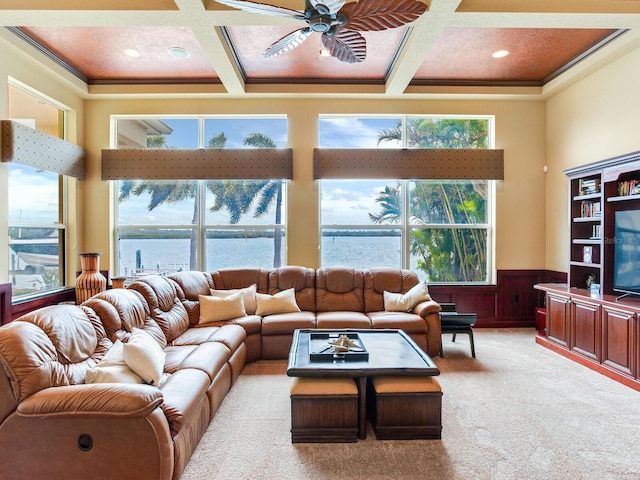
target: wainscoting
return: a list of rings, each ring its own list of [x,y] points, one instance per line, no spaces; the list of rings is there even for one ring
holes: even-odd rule
[[[457,285],[453,286],[437,285],[429,285],[429,291],[433,299],[441,303],[455,303],[458,312],[467,313],[477,313],[476,327],[535,327],[535,316],[536,308],[544,305],[544,295],[532,287],[537,284],[543,282],[554,282],[561,283],[567,281],[566,273],[543,270],[498,270],[497,275],[497,281],[495,285]]]

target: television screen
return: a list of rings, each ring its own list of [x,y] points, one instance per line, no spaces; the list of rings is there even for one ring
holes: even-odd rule
[[[615,222],[613,287],[615,291],[640,294],[640,210],[615,211]]]

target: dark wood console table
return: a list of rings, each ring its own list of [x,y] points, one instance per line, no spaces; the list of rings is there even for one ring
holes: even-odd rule
[[[620,300],[616,296],[597,293],[563,284],[539,284],[534,287],[546,293],[546,337],[540,335],[536,336],[536,342],[562,355],[634,389],[640,391],[640,297],[626,297]]]

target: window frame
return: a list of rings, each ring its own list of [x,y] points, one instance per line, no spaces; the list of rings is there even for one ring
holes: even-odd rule
[[[114,208],[114,263],[115,271],[122,275],[123,268],[120,256],[119,236],[121,231],[138,229],[149,230],[184,230],[196,232],[196,268],[201,271],[207,271],[208,253],[206,247],[208,230],[238,230],[251,231],[260,230],[267,231],[279,228],[284,232],[283,238],[286,238],[287,224],[287,204],[283,201],[282,208],[282,222],[279,226],[272,222],[266,223],[254,223],[222,224],[212,223],[208,217],[207,203],[208,193],[207,184],[208,180],[191,180],[196,182],[196,200],[198,207],[198,213],[195,224],[165,224],[161,225],[153,224],[120,224],[118,194],[120,181],[110,181]],[[197,119],[197,129],[198,149],[206,149],[207,140],[205,134],[207,120],[212,119],[232,121],[238,119],[259,120],[280,119],[288,122],[286,115],[275,114],[271,115],[168,115],[111,115],[111,142],[112,148],[118,149],[118,120],[152,119],[156,120],[179,119]],[[282,264],[286,266],[286,242],[282,242],[281,255]],[[286,200],[288,180],[284,179],[273,179],[283,181],[283,195]]]
[[[322,266],[323,253],[322,249],[324,232],[328,230],[362,230],[387,228],[392,229],[398,229],[402,230],[401,251],[401,268],[415,270],[421,278],[427,276],[412,265],[411,245],[411,232],[418,230],[433,229],[477,229],[486,231],[486,277],[484,281],[431,282],[431,283],[448,285],[467,284],[487,285],[494,284],[496,279],[495,252],[496,204],[495,200],[497,180],[484,180],[487,184],[486,215],[486,223],[462,224],[455,223],[447,224],[426,223],[417,225],[411,223],[409,213],[410,194],[409,189],[411,182],[420,181],[415,179],[384,179],[388,182],[394,182],[400,185],[402,213],[402,221],[398,224],[343,224],[337,225],[324,223],[322,212],[322,179],[320,179],[318,191],[319,227],[319,233],[320,265]],[[406,133],[409,120],[415,118],[467,120],[486,120],[488,133],[487,148],[493,148],[495,141],[495,117],[490,115],[367,115],[349,114],[351,115],[321,115],[319,119],[328,118],[381,119],[400,119],[402,134],[401,145],[391,146],[378,145],[379,148],[409,148]],[[317,127],[321,129],[321,120]],[[319,131],[318,138],[323,137]]]
[[[24,222],[12,223],[9,217],[7,222],[8,229],[14,228],[35,229],[49,229],[57,231],[58,243],[58,265],[57,269],[58,279],[58,285],[23,294],[17,294],[15,289],[12,293],[12,303],[27,301],[45,296],[64,290],[66,286],[67,269],[68,221],[68,179],[65,175],[57,174],[57,216],[58,220],[50,223],[32,222],[34,223]],[[11,88],[15,89],[28,96],[38,103],[57,110],[58,116],[58,139],[67,140],[68,136],[68,129],[69,109],[63,105],[35,89],[10,77],[7,83],[7,97],[9,102],[8,118],[13,115],[11,108]],[[11,191],[11,184],[9,180],[7,189]],[[36,122],[34,129],[40,131]],[[22,168],[34,169],[33,167],[23,166]],[[11,269],[11,261],[7,264]],[[45,130],[44,133],[52,134]],[[8,277],[12,277],[11,273]]]

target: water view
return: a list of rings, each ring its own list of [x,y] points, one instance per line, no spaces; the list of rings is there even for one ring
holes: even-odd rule
[[[401,263],[401,237],[370,236],[337,236],[335,237],[322,237],[322,266],[349,266],[359,268],[368,268],[380,266],[400,267]],[[133,276],[136,271],[137,251],[140,251],[139,256],[140,269],[147,273],[168,273],[189,269],[190,239],[121,239],[119,243],[120,248],[119,275]],[[273,238],[255,238],[239,239],[218,238],[206,240],[206,272],[222,268],[252,267],[269,268],[273,267]]]

